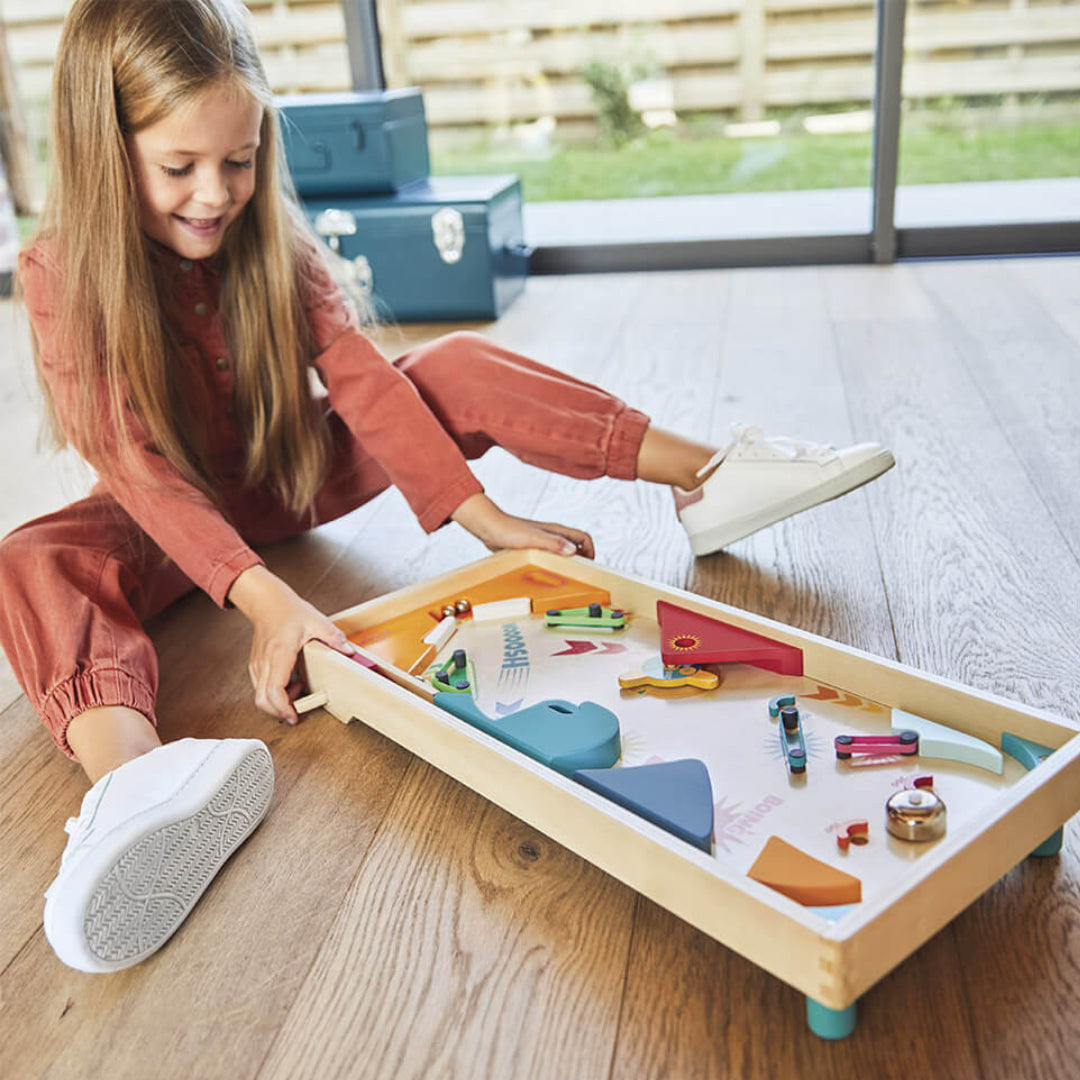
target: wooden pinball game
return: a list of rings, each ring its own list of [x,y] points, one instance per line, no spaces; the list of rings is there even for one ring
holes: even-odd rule
[[[854,1031],[857,998],[1027,855],[1055,855],[1063,823],[1080,808],[1080,738],[1072,725],[1052,714],[981,693],[703,598],[541,552],[504,552],[449,574],[338,613],[334,619],[361,651],[353,660],[313,642],[304,650],[313,699],[342,721],[363,721],[807,995],[809,1028],[826,1039],[842,1038]]]

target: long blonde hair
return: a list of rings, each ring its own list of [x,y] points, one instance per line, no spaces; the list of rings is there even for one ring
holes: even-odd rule
[[[300,514],[309,509],[323,477],[329,453],[329,432],[309,386],[308,365],[314,348],[302,301],[317,269],[321,245],[300,208],[288,176],[270,88],[238,0],[75,0],[64,24],[54,73],[52,105],[52,172],[44,212],[34,240],[47,239],[60,253],[65,285],[59,311],[77,377],[105,382],[111,418],[104,424],[96,394],[84,393],[62,432],[43,374],[36,341],[34,352],[56,446],[71,442],[93,466],[110,443],[118,439],[121,464],[140,474],[125,414],[133,415],[151,447],[195,487],[220,504],[191,388],[185,387],[180,354],[161,289],[158,253],[140,227],[135,173],[124,136],[150,126],[213,86],[230,86],[247,93],[263,106],[254,195],[227,232],[218,255],[221,318],[235,371],[235,406],[245,443],[244,483],[251,486],[270,484],[287,507]]]

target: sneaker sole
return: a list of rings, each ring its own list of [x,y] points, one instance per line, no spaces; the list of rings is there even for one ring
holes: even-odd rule
[[[689,537],[693,554],[700,557],[714,552],[781,520],[841,496],[870,482],[894,466],[895,459],[890,451],[884,450],[860,464],[808,490],[770,507],[766,510],[704,531]]]
[[[153,830],[130,846],[108,869],[90,896],[83,922],[84,945],[105,970],[117,970],[140,962],[162,946],[177,930],[225,862],[264,818],[273,792],[273,766],[268,750],[259,746],[243,756],[199,811]]]

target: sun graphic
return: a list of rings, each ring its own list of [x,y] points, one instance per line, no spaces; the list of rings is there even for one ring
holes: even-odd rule
[[[701,645],[701,641],[696,635],[690,634],[676,634],[668,643],[669,649],[679,652],[687,652],[695,650]]]
[[[807,753],[810,758],[821,758],[830,748],[828,742],[807,725],[804,719],[803,730],[804,740]],[[783,761],[786,757],[785,745],[779,741],[774,733],[767,736],[762,740],[762,745],[766,755],[771,759]]]
[[[714,838],[718,854],[721,849],[727,854],[731,854],[730,844],[742,845],[743,841],[734,835],[729,835],[726,830],[731,825],[742,815],[741,802],[736,802],[728,807],[726,795],[719,799],[714,805]]]
[[[621,736],[621,760],[624,765],[636,763],[639,759],[643,758],[648,747],[645,738],[635,732],[627,730]]]

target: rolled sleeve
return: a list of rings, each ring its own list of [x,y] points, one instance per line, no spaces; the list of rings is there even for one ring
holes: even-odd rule
[[[264,560],[245,544],[230,557],[214,565],[204,589],[217,606],[224,608],[233,606],[228,601],[228,594],[237,577],[245,570],[258,565],[265,565]]]
[[[305,304],[317,352],[313,363],[328,393],[330,404],[365,450],[376,459],[405,498],[427,533],[443,525],[466,498],[483,491],[460,449],[419,394],[412,382],[389,362],[359,329],[359,320],[324,265],[318,264],[309,272]]]

